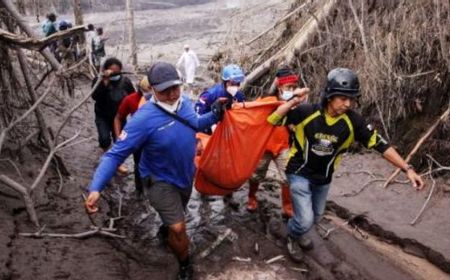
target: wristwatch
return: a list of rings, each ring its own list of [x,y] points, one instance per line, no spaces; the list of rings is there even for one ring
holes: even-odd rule
[[[401,168],[401,170],[405,173],[407,173],[408,170],[414,170],[414,167],[412,165],[408,164],[405,168]]]

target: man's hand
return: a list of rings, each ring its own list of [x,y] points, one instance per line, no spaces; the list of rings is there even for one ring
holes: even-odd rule
[[[227,98],[220,97],[222,98],[218,98],[211,106],[211,110],[213,113],[217,118],[220,122],[223,118],[223,116],[227,108],[226,107]]]
[[[309,94],[310,90],[309,88],[296,88],[293,93],[294,96],[300,99],[300,103],[302,103],[306,102]]]
[[[98,207],[96,205],[100,197],[100,193],[96,191],[92,191],[94,192],[90,192],[89,195],[85,201],[85,207],[88,214],[92,214],[97,212],[98,211]]]
[[[412,169],[408,169],[406,173],[406,175],[411,182],[414,188],[418,189],[416,190],[421,190],[423,189],[425,185],[420,175],[419,175]]]
[[[293,94],[294,96],[292,99],[287,102],[288,103],[290,108],[293,108],[302,103],[306,100],[310,91],[310,89],[308,88],[296,88]]]
[[[113,71],[109,69],[108,69],[104,71],[103,71],[102,75],[103,77],[103,81],[104,85],[108,85],[109,83],[109,79],[110,77],[113,73]]]

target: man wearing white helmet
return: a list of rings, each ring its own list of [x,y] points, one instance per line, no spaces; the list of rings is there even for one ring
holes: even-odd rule
[[[186,82],[191,88],[194,83],[195,77],[195,72],[200,63],[196,54],[191,48],[190,50],[190,46],[186,44],[185,46],[184,44],[184,51],[179,59],[177,63],[177,68],[180,68],[181,64],[184,63],[184,71]]]

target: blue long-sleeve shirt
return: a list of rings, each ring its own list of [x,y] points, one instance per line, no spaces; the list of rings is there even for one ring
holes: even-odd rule
[[[195,131],[189,127],[165,113],[155,106],[154,102],[149,101],[138,110],[127,124],[118,140],[110,150],[103,156],[100,164],[97,168],[90,186],[89,191],[102,191],[114,175],[118,166],[134,151],[142,147],[142,152],[139,164],[139,170],[142,178],[150,177],[154,181],[162,181],[183,189],[191,187],[195,170],[194,160],[196,145]],[[209,113],[199,117],[195,112],[191,102],[184,96],[181,105],[176,115],[183,118],[200,131],[216,123],[217,119],[215,115]]]
[[[228,99],[229,107],[233,101],[241,102],[245,101],[245,95],[239,90],[233,98],[225,89],[224,83],[218,83],[213,86],[205,91],[200,95],[195,107],[196,112],[201,115],[205,114],[211,111],[211,106],[218,98],[224,97]]]

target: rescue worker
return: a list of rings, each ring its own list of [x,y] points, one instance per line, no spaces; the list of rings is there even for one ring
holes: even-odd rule
[[[274,161],[278,173],[281,179],[281,190],[282,212],[282,216],[288,218],[293,217],[293,211],[290,196],[289,186],[285,172],[288,159],[289,149],[289,128],[280,126],[275,128],[267,144],[266,150],[255,171],[249,181],[249,190],[247,206],[247,210],[251,212],[256,210],[258,206],[256,195],[260,183],[266,176],[270,162]],[[300,92],[300,88],[298,88],[298,83],[299,79],[297,74],[291,69],[287,67],[283,67],[277,71],[275,83],[276,88],[272,95],[262,98],[257,99],[257,101],[275,101],[282,100],[287,101],[292,98],[295,94]]]
[[[128,122],[114,146],[103,157],[95,173],[89,188],[90,192],[85,204],[88,213],[98,212],[97,203],[100,197],[100,193],[111,179],[116,169],[125,159],[129,155],[138,149],[142,149],[141,159],[139,165],[140,174],[143,179],[144,195],[149,199],[150,203],[159,214],[168,233],[168,244],[178,259],[180,267],[178,279],[193,279],[193,269],[189,253],[189,240],[186,230],[186,222],[184,213],[192,191],[193,176],[195,171],[194,160],[196,145],[195,132],[210,126],[222,117],[224,108],[217,101],[213,107],[213,111],[200,117],[195,113],[193,105],[188,98],[180,94],[180,86],[182,82],[174,66],[164,62],[158,62],[151,67],[147,74],[148,80],[153,90],[153,97],[141,107]]]
[[[190,46],[186,44],[185,46],[184,44],[184,51],[180,57],[177,63],[177,68],[181,68],[180,67],[183,62],[184,69],[185,81],[189,88],[192,89],[193,84],[194,86],[196,68],[200,65],[200,63],[196,54],[191,48],[190,50]]]
[[[290,156],[286,170],[287,177],[290,185],[291,197],[295,215],[288,222],[288,228],[287,247],[289,254],[294,261],[301,261],[304,255],[302,250],[309,250],[313,248],[312,240],[304,236],[319,219],[324,211],[328,192],[333,174],[343,155],[354,141],[358,141],[367,148],[372,148],[380,152],[385,159],[395,166],[403,170],[412,184],[417,190],[421,190],[424,186],[423,180],[405,160],[378,133],[372,126],[367,124],[360,114],[351,109],[360,95],[359,81],[357,76],[352,70],[344,68],[335,68],[328,73],[326,86],[322,94],[320,104],[305,104],[299,105],[305,98],[310,89],[304,88],[296,94],[294,98],[282,105],[272,114],[267,118],[270,123],[276,125],[295,125],[295,139],[290,151]]]
[[[136,91],[135,90],[131,81],[121,73],[122,71],[122,62],[116,58],[109,58],[104,62],[103,79],[92,95],[92,97],[95,101],[95,121],[98,133],[99,146],[106,152],[110,148],[112,141],[116,140],[114,132],[114,120],[119,106],[124,97]],[[121,165],[117,172],[124,174],[128,171],[125,165]],[[92,85],[96,84],[97,78],[94,78]]]
[[[45,37],[47,37],[57,32],[58,30],[58,29],[56,21],[57,16],[53,13],[49,13],[46,17],[47,19],[43,22],[42,26],[42,30]]]
[[[96,28],[96,33],[91,42],[92,54],[92,60],[95,67],[98,72],[100,70],[100,66],[102,63],[102,59],[106,56],[105,47],[105,42],[108,38],[104,36],[103,28],[101,27]]]
[[[46,17],[47,18],[42,25],[42,31],[45,37],[47,37],[57,32],[58,30],[58,28],[56,20],[57,16],[53,13],[49,13]],[[55,54],[56,48],[57,48],[57,44],[56,42],[52,42],[49,46],[51,53]]]
[[[87,27],[87,31],[85,35],[86,41],[86,55],[88,59],[90,67],[89,70],[90,74],[93,75],[96,70],[95,66],[94,68],[93,55],[93,40],[96,34],[96,32],[93,24],[88,24]]]
[[[75,43],[72,37],[68,37],[58,41],[56,52],[56,57],[60,63],[61,62],[63,61],[66,66],[70,65],[74,63],[76,59],[76,56]],[[70,21],[65,20],[61,20],[59,23],[59,31],[64,31],[71,28],[72,24],[71,25]]]
[[[116,115],[114,119],[114,129],[115,137],[118,138],[122,130],[123,124],[126,123],[127,117],[132,115],[138,110],[140,101],[143,96],[147,96],[151,94],[151,90],[147,76],[141,79],[138,87],[138,91],[130,94],[125,97],[120,104]],[[139,164],[141,151],[137,149],[137,151],[133,153],[134,165],[135,184],[137,197],[140,198],[142,194],[142,185],[138,168]]]
[[[226,98],[226,106],[229,110],[233,102],[243,102],[245,98],[244,94],[239,90],[240,84],[244,81],[245,77],[244,73],[239,66],[234,64],[231,64],[224,67],[223,69],[221,78],[222,82],[216,84],[202,93],[199,98],[195,105],[195,109],[197,113],[201,115],[207,113],[211,111],[211,106],[214,102],[220,98]],[[212,134],[212,130],[209,128],[203,131],[208,134]]]

